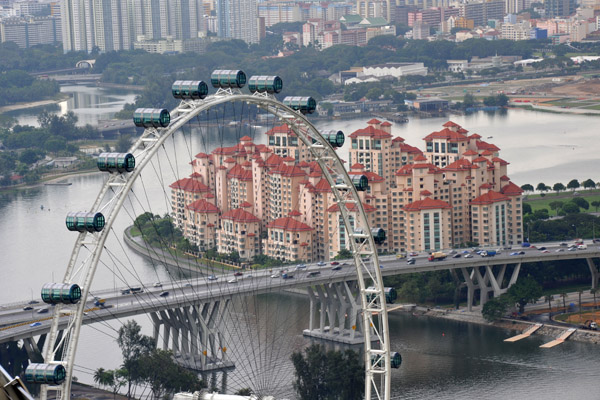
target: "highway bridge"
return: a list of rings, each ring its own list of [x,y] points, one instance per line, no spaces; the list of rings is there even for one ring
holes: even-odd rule
[[[122,294],[123,288],[116,291],[112,289],[93,292],[93,297],[88,298],[88,311],[83,320],[83,324],[91,324],[96,322],[142,314],[151,314],[158,325],[167,323],[165,315],[171,310],[189,307],[200,304],[214,304],[226,302],[234,296],[248,296],[284,290],[307,288],[311,301],[311,308],[316,307],[318,302],[328,302],[327,297],[334,296],[327,288],[337,285],[344,285],[344,291],[351,290],[351,282],[356,279],[356,270],[350,261],[340,261],[340,270],[333,270],[330,264],[323,265],[311,264],[305,269],[293,271],[293,279],[285,279],[271,276],[280,273],[283,267],[273,271],[254,271],[243,276],[234,277],[231,273],[217,276],[213,279],[202,277],[197,279],[176,281],[160,286],[149,283],[142,288],[142,292],[133,294]],[[492,257],[484,257],[471,253],[468,259],[461,251],[441,261],[428,261],[427,254],[415,256],[415,264],[409,264],[406,259],[389,256],[380,257],[381,271],[384,276],[442,270],[460,271],[463,283],[467,288],[469,304],[473,304],[476,289],[480,291],[480,305],[486,302],[491,292],[497,297],[517,281],[522,263],[529,263],[560,260],[586,259],[591,273],[591,287],[598,287],[600,276],[598,266],[593,259],[600,258],[600,247],[591,246],[586,249],[570,251],[557,243],[548,243],[545,252],[535,248],[524,248],[505,250]],[[52,308],[42,303],[34,304],[22,303],[0,306],[0,343],[35,337],[49,332]],[[94,306],[95,298],[104,298],[106,307]],[[65,313],[61,327],[65,327],[70,322],[70,316]],[[508,269],[512,275],[505,281],[504,276],[509,264],[515,267]],[[309,327],[309,331],[324,332],[324,327]],[[339,299],[335,302],[350,304],[352,299]],[[352,341],[359,338],[344,339],[340,341]],[[295,267],[285,267],[291,272]],[[237,282],[229,283],[235,278]],[[507,281],[506,287],[501,287]],[[50,312],[39,311],[46,309]]]

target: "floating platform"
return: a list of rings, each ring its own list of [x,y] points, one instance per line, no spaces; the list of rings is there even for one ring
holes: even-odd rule
[[[521,334],[508,338],[503,341],[508,342],[515,342],[522,339],[526,338],[532,335],[532,334],[543,326],[543,324],[541,324],[537,323],[529,328]]]
[[[43,184],[46,186],[69,186],[73,184],[70,182],[48,182]]]
[[[550,342],[544,344],[539,347],[541,348],[551,348],[560,344],[561,344],[576,331],[576,328],[569,328],[556,339]]]

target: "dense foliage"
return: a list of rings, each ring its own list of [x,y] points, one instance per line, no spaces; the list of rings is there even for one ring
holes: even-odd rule
[[[21,102],[36,101],[45,98],[51,97],[57,94],[60,90],[58,82],[51,80],[43,80],[37,79],[26,72],[21,70],[11,70],[0,74],[0,90],[3,94],[0,97],[0,106]]]
[[[364,390],[364,367],[358,354],[350,349],[343,351],[326,351],[324,347],[317,344],[313,344],[302,352],[294,352],[291,357],[295,370],[295,379],[293,386],[301,400],[358,400],[363,398]]]
[[[507,292],[498,297],[491,299],[484,304],[482,312],[485,319],[489,321],[493,321],[501,318],[512,305],[518,305],[520,314],[524,312],[524,308],[526,304],[536,302],[542,295],[542,287],[531,275],[518,280],[515,284],[511,286]]]
[[[174,247],[182,251],[197,251],[196,246],[192,245],[183,235],[180,229],[175,227],[170,216],[166,215],[162,217],[153,214],[149,212],[145,212],[136,218],[133,225],[140,231],[143,238],[148,245],[159,248],[167,248]]]

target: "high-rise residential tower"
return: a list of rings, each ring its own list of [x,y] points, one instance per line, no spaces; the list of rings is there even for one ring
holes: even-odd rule
[[[231,38],[240,39],[248,43],[258,43],[259,41],[257,18],[257,5],[256,0],[217,0],[216,4],[217,12],[219,36]]]

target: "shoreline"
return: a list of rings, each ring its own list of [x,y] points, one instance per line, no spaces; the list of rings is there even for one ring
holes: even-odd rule
[[[49,105],[53,104],[57,104],[66,100],[70,98],[71,96],[63,93],[59,93],[57,99],[51,99],[35,101],[31,102],[17,103],[0,107],[0,114],[13,111],[17,111],[25,109],[40,107]]]
[[[479,312],[469,312],[463,309],[458,310],[450,309],[433,308],[414,305],[409,309],[398,308],[394,310],[388,310],[388,312],[398,311],[400,312],[411,313],[416,317],[426,316],[427,317],[438,318],[493,327],[504,330],[522,333],[532,326],[536,324],[536,322],[503,318],[494,322],[487,322]],[[565,325],[559,324],[554,321],[551,323],[543,323],[542,327],[531,336],[539,335],[548,337],[548,342],[553,339],[557,338],[566,331],[571,328],[576,328],[576,331],[570,336],[568,340],[579,342],[595,344],[600,344],[600,331],[596,331],[580,329],[570,325]]]

